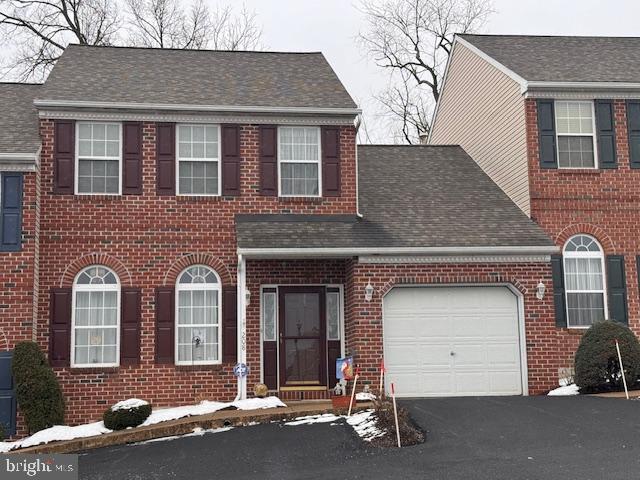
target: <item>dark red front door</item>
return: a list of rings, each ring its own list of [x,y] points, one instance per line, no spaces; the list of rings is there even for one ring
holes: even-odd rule
[[[281,386],[315,386],[326,385],[326,372],[325,291],[325,287],[308,287],[281,287],[279,296],[280,338],[280,376]]]

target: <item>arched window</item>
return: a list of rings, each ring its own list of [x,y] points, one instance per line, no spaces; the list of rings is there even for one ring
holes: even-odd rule
[[[221,329],[220,321],[221,315],[220,280],[216,272],[207,266],[197,265],[188,268],[179,275],[176,287],[176,307],[177,311],[176,332],[176,364],[180,365],[207,364],[221,363]]]
[[[103,266],[91,266],[86,268],[77,275],[73,287],[72,338],[72,367],[106,367],[119,365],[120,293],[120,286],[118,278],[114,272]]]
[[[587,327],[598,321],[606,318],[606,303],[604,267],[604,255],[601,247],[593,237],[587,235],[579,234],[570,238],[564,246],[564,264],[565,286],[567,305],[567,326],[572,327]]]

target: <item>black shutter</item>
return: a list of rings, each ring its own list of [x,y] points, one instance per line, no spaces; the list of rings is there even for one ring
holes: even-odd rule
[[[0,251],[18,251],[21,249],[22,225],[22,205],[23,175],[20,173],[5,173],[0,175]]]
[[[609,305],[609,319],[628,325],[628,317],[624,258],[622,255],[608,255],[606,258],[607,268],[606,273]]]
[[[278,178],[277,155],[277,126],[261,126],[259,130],[259,147],[260,169],[260,194],[266,196],[278,196]]]
[[[566,308],[563,265],[563,260],[561,255],[552,255],[551,258],[553,289],[555,311],[555,322],[557,327],[567,327]]]
[[[75,153],[75,122],[66,120],[56,120],[54,123],[54,165],[53,169],[54,177],[53,194],[74,194],[74,175]]]
[[[234,285],[223,287],[222,296],[222,306],[223,312],[222,317],[222,341],[223,343],[222,348],[223,352],[222,357],[222,362],[227,363],[236,363],[237,359],[237,327],[238,323],[237,314],[237,287]]]
[[[630,164],[631,168],[640,168],[640,101],[636,100],[628,100],[626,106],[629,148]]]
[[[156,289],[155,311],[156,315],[155,336],[155,359],[157,364],[173,364],[175,360],[174,355],[174,339],[175,317],[175,291],[173,287],[160,287]]]
[[[123,122],[123,194],[127,195],[132,194],[142,194],[142,126],[141,122]]]
[[[138,365],[140,362],[140,333],[141,311],[141,290],[137,288],[131,288],[123,287],[121,290],[121,330],[120,365]]]
[[[157,192],[158,195],[175,195],[175,142],[175,124],[171,123],[157,123],[156,146],[157,170],[156,174]]]
[[[598,153],[599,166],[603,169],[608,169],[617,168],[616,151],[615,124],[614,105],[612,100],[596,100],[595,106],[597,137]]]
[[[227,196],[236,196],[240,195],[240,127],[237,125],[223,125],[221,128],[222,136],[222,143],[221,147],[222,153],[222,195]]]
[[[323,196],[332,197],[340,196],[341,183],[340,170],[340,131],[339,127],[323,127],[321,132],[322,134],[322,154]]]
[[[62,367],[69,366],[70,362],[71,326],[72,294],[71,288],[59,288],[57,289],[52,289],[50,295],[50,304],[49,359],[50,365],[54,367]]]
[[[537,110],[539,137],[539,156],[541,168],[558,168],[556,149],[556,140],[555,121],[554,104],[554,100],[537,100]]]

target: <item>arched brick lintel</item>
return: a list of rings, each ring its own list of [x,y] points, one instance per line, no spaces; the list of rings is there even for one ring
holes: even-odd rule
[[[176,259],[164,276],[163,285],[170,285],[175,284],[178,276],[183,270],[192,265],[205,265],[210,267],[216,271],[220,277],[221,281],[223,285],[233,285],[235,281],[235,277],[225,263],[219,258],[211,254],[205,253],[190,253],[182,256]]]
[[[133,286],[132,277],[126,266],[117,258],[105,253],[97,252],[93,252],[81,256],[69,264],[64,271],[60,279],[60,288],[72,287],[74,281],[77,274],[83,269],[92,265],[102,265],[111,269],[115,272],[123,286]]]
[[[601,228],[595,225],[587,223],[575,223],[577,224],[572,224],[564,228],[555,238],[555,243],[562,248],[569,238],[578,234],[586,234],[594,237],[602,246],[605,253],[610,254],[615,252],[616,248],[614,243],[610,236]]]
[[[466,285],[501,284],[510,284],[524,296],[528,291],[524,284],[517,279],[507,275],[496,274],[494,275],[491,274],[487,275],[450,275],[445,277],[439,276],[435,277],[431,276],[417,277],[393,277],[386,282],[381,289],[380,293],[380,297],[384,297],[389,291],[398,286],[415,285],[457,285],[462,284]]]

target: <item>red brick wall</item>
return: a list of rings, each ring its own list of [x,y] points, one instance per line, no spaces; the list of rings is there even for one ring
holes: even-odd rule
[[[248,125],[241,127],[241,197],[160,197],[156,195],[155,172],[155,123],[145,123],[143,127],[143,195],[117,196],[87,196],[53,195],[53,120],[41,120],[42,152],[42,204],[40,291],[38,310],[39,341],[45,349],[48,341],[49,294],[51,288],[70,285],[81,267],[101,262],[118,272],[122,286],[142,287],[142,343],[141,366],[105,370],[57,369],[67,401],[67,421],[76,423],[98,418],[109,404],[130,396],[140,396],[159,406],[191,403],[201,398],[230,399],[237,391],[230,364],[210,367],[186,367],[158,366],[154,364],[154,288],[174,283],[178,272],[191,263],[207,263],[221,275],[223,284],[235,284],[237,262],[234,220],[235,213],[355,213],[355,128],[346,126],[341,128],[341,154],[342,196],[338,198],[311,199],[263,197],[259,195],[258,126]]]
[[[357,362],[360,366],[364,381],[378,386],[379,366],[383,352],[382,321],[382,297],[396,285],[417,284],[471,284],[510,283],[523,294],[524,303],[529,389],[530,394],[544,393],[557,386],[558,368],[561,362],[553,312],[553,297],[548,291],[542,301],[535,298],[536,286],[541,280],[549,287],[551,283],[550,265],[545,263],[507,264],[409,264],[385,265],[352,263],[347,269],[346,303],[349,307],[346,313],[346,338],[347,350],[355,349]],[[375,289],[372,302],[364,301],[364,290],[369,280]]]
[[[640,170],[630,168],[627,133],[625,100],[615,100],[615,126],[618,169],[586,170],[541,169],[539,163],[536,99],[526,99],[526,113],[529,173],[531,200],[531,215],[550,235],[561,248],[568,238],[577,233],[587,233],[596,238],[602,246],[606,255],[613,254],[624,255],[626,275],[629,317],[629,324],[636,334],[640,334],[640,303],[635,256],[640,253]],[[565,367],[572,366],[574,353],[583,331],[562,329],[558,331],[559,345]]]
[[[34,314],[34,284],[35,272],[37,268],[36,255],[38,228],[37,222],[38,176],[34,171],[23,175],[22,248],[19,252],[0,252],[0,350],[12,350],[17,342],[32,339]]]

